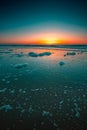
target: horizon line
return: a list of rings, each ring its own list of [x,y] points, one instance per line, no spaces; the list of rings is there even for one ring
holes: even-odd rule
[[[68,46],[73,46],[71,45],[76,46],[81,45],[79,46],[86,45],[87,47],[87,44],[52,44],[48,45],[44,44],[46,45],[42,44],[17,44],[13,43],[15,44],[5,43],[7,44],[0,44],[0,46],[7,46],[5,45],[12,46],[63,46],[67,45]]]

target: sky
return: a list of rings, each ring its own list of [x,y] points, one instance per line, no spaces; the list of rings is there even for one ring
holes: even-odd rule
[[[86,0],[0,0],[0,44],[87,44],[87,4]]]

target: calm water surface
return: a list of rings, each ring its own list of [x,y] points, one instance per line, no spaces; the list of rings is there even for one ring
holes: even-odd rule
[[[1,130],[5,129],[6,130],[13,130],[17,129],[19,130],[24,129],[26,130],[28,126],[30,130],[81,130],[85,130],[87,123],[87,49],[80,49],[64,48],[60,49],[56,48],[45,48],[15,47],[0,47],[0,121],[6,125],[1,125]],[[37,55],[36,57],[28,54],[32,52]],[[47,52],[50,52],[50,55],[43,55]],[[42,56],[38,55],[42,53]]]

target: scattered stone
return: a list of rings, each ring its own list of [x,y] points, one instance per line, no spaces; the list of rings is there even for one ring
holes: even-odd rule
[[[1,93],[5,92],[7,88],[3,88],[5,89],[1,89],[0,92]]]
[[[79,108],[77,103],[74,103],[76,114],[75,115],[78,119],[80,116]]]
[[[39,91],[39,88],[35,89],[31,89],[31,91]]]
[[[21,113],[24,113],[25,111],[25,109],[23,109],[22,108]]]
[[[13,94],[15,93],[15,90],[11,90],[10,93]]]
[[[28,55],[32,57],[38,57],[38,54],[33,52],[29,52],[29,54]]]
[[[54,125],[53,123],[54,127],[58,127],[58,123],[57,125],[54,121]]]
[[[3,82],[7,81],[5,80],[7,79],[2,79]]]
[[[0,107],[0,110],[5,110],[5,112],[6,112],[13,109],[10,105],[4,105]]]
[[[60,103],[60,105],[64,103],[63,99],[62,101],[58,102]]]
[[[13,67],[20,69],[21,68],[23,68],[27,66],[27,63],[23,63],[25,64],[17,64]]]
[[[47,111],[43,111],[42,116],[49,116],[50,112]]]
[[[66,56],[67,55],[68,56],[70,55],[73,56],[77,54],[74,52],[67,52]]]
[[[19,89],[19,93],[23,92],[22,91],[22,89]]]
[[[46,52],[42,53],[39,53],[39,56],[50,56],[51,54],[51,52]]]
[[[24,56],[23,52],[21,52],[17,54],[16,53],[17,57],[23,57]]]
[[[29,113],[31,114],[33,111],[32,106],[30,106],[28,110]]]
[[[38,54],[33,52],[29,52],[28,55],[32,57],[39,57],[46,56],[50,56],[51,54],[51,52],[46,52],[40,53]]]
[[[27,91],[23,91],[24,95],[26,92]]]
[[[59,64],[61,66],[65,64],[63,61],[60,61]]]
[[[78,119],[80,116],[80,114],[78,110],[75,115]]]
[[[11,81],[7,81],[6,84],[9,84],[10,82]]]

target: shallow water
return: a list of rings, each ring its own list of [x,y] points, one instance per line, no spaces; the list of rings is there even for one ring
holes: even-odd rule
[[[69,48],[50,48],[40,47],[36,48],[32,47],[20,47],[22,46],[14,47],[5,46],[0,48],[0,120],[7,125],[2,126],[3,129],[10,129],[8,130],[16,129],[21,130],[22,128],[26,129],[27,125],[31,130],[46,130],[50,129],[55,130],[83,130],[83,128],[87,126],[87,49]],[[38,56],[36,57],[29,55],[30,52],[34,52]],[[46,54],[51,54],[49,55],[43,55]],[[49,52],[51,53],[44,53]]]

